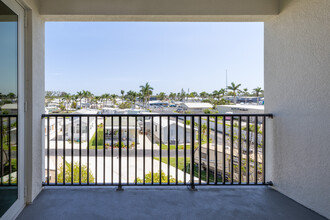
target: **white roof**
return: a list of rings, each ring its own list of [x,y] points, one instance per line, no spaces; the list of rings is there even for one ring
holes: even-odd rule
[[[238,104],[234,105],[218,105],[221,107],[233,108],[246,109],[264,110],[264,105],[243,105]]]
[[[184,105],[188,108],[212,108],[213,106],[212,104],[208,103],[183,103],[183,105]]]
[[[1,109],[17,109],[17,103],[13,103],[15,104],[6,104],[1,107]]]

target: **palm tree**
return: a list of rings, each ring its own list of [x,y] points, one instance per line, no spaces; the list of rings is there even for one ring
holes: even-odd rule
[[[116,94],[112,94],[111,97],[113,105],[116,105],[116,99],[117,95]]]
[[[123,90],[121,90],[121,94],[122,104],[124,101],[124,97],[125,91]]]
[[[80,104],[80,108],[83,108],[81,106],[81,102],[84,94],[82,93],[84,92],[79,91],[78,93],[77,91],[77,96],[79,100]]]
[[[105,100],[105,102],[106,104],[108,100],[111,99],[111,95],[107,93],[106,93],[102,95]]]
[[[158,99],[162,101],[163,100],[166,98],[166,94],[164,92],[160,92],[157,96]]]
[[[220,90],[218,91],[219,90],[214,90],[212,94],[213,98],[218,98],[216,99],[220,100],[220,96],[221,96]]]
[[[250,95],[249,94],[248,89],[246,88],[243,89],[243,95],[245,96],[245,105],[247,101],[247,97],[246,96]]]
[[[263,92],[264,91],[260,88],[262,87],[258,87],[252,90],[255,92],[255,93],[257,97],[257,105],[259,105],[259,94]]]
[[[153,88],[149,85],[148,81],[145,86],[140,85],[142,86],[140,86],[141,90],[140,90],[142,94],[144,99],[146,99],[146,104],[148,103],[151,95],[152,95],[152,92]]]
[[[239,87],[242,85],[240,84],[235,85],[234,81],[233,83],[232,81],[231,86],[228,86],[227,88],[232,91],[232,95],[234,96],[234,102],[236,105],[236,99],[237,93],[239,89]]]
[[[71,95],[69,94],[64,94],[62,98],[62,100],[66,102],[65,105],[65,107],[68,113],[68,104],[71,99]]]
[[[208,95],[208,93],[204,91],[200,93],[199,96],[203,99],[205,99]]]
[[[173,102],[176,98],[176,94],[172,92],[169,94],[169,97]]]
[[[226,89],[223,88],[219,90],[220,96],[221,94],[223,98],[224,97],[226,92]]]
[[[128,91],[126,95],[128,100],[132,103],[130,104],[135,104],[136,99],[138,95],[135,91],[129,90],[131,91]]]

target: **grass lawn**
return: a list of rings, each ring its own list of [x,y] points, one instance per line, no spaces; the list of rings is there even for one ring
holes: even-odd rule
[[[182,171],[184,171],[184,159],[183,157],[179,157],[178,160],[178,169]],[[190,169],[190,158],[186,158],[186,171],[189,175]],[[176,167],[176,158],[170,158],[170,164],[171,166]],[[201,179],[204,181],[206,181],[206,171],[202,170],[201,175]],[[209,182],[214,182],[214,174],[210,172]],[[194,172],[194,176],[197,177],[198,177],[198,167],[195,166]],[[162,158],[162,162],[166,164],[168,163],[167,158]],[[221,177],[218,177],[218,182],[220,182],[222,181]],[[159,161],[160,159],[159,157],[155,157],[153,158]]]
[[[167,150],[168,149],[168,145],[162,144],[162,150]],[[175,150],[176,149],[176,145],[170,145],[170,150]],[[181,150],[183,150],[184,149],[184,145],[178,145],[178,149]],[[188,150],[190,149],[190,145],[187,144],[186,147],[187,151]]]

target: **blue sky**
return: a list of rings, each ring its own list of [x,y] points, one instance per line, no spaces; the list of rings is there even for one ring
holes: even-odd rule
[[[59,91],[65,91],[72,93],[82,90],[88,90],[97,95],[105,93],[114,93],[119,94],[122,89],[126,91],[131,90],[138,91],[140,85],[149,82],[154,89],[154,93],[165,92],[180,92],[182,88],[186,91],[211,92],[216,89],[226,88],[225,73],[228,69],[228,82],[242,83],[242,88],[252,89],[258,86],[263,88],[264,58],[264,28],[263,23],[187,22],[46,22],[46,90]]]

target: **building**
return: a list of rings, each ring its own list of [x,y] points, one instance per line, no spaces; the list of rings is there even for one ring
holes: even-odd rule
[[[232,1],[220,0],[206,0],[202,1],[190,0],[137,0],[133,1],[95,0],[1,0],[0,5],[1,20],[16,25],[16,33],[2,28],[0,33],[12,34],[16,48],[8,52],[1,49],[2,57],[10,59],[17,68],[18,106],[18,127],[17,178],[17,184],[11,187],[1,186],[1,190],[12,193],[12,197],[0,197],[5,200],[6,207],[2,209],[2,219],[71,218],[107,218],[111,217],[136,219],[154,216],[166,216],[174,219],[180,215],[191,219],[203,213],[207,218],[270,219],[330,219],[329,173],[330,167],[329,129],[330,119],[329,114],[330,104],[327,100],[330,95],[329,28],[330,5],[328,0],[236,0]],[[273,113],[274,118],[267,121],[266,127],[265,178],[266,182],[272,182],[271,188],[255,186],[248,189],[233,184],[234,189],[225,188],[198,191],[198,201],[196,201],[197,194],[183,192],[179,190],[139,190],[132,192],[118,193],[113,190],[84,187],[86,189],[70,188],[59,190],[60,184],[55,188],[44,188],[45,179],[45,150],[44,121],[45,68],[45,21],[135,21],[244,22],[264,22],[264,63],[265,113]],[[103,204],[98,206],[85,205],[88,197],[88,204]],[[143,160],[139,160],[138,165],[142,170]],[[182,73],[188,79],[190,73]],[[138,151],[139,159],[144,152]],[[5,56],[10,53],[18,56]],[[99,155],[100,162],[104,159]],[[6,73],[1,68],[1,74]],[[196,182],[192,180],[191,187]],[[172,204],[182,204],[177,207]],[[103,173],[100,169],[99,176]]]
[[[209,103],[197,102],[193,103],[182,103],[182,107],[184,111],[188,111],[194,113],[203,113],[204,110],[213,108],[213,105]]]
[[[168,144],[168,140],[170,140],[170,145],[175,145],[176,143],[176,129],[177,129],[175,120],[170,120],[170,125],[168,124],[168,120],[167,116],[162,118],[162,122],[160,125],[160,118],[158,117],[154,117],[153,126],[153,130],[155,137],[155,141],[159,143],[160,141],[160,131],[162,135],[161,140],[162,145],[163,144]],[[178,121],[178,144],[180,145],[184,144],[184,124],[180,121]],[[186,124],[186,143],[190,143],[190,126]],[[150,136],[151,128],[151,120],[147,120],[146,123],[146,129]],[[170,131],[168,134],[168,127],[169,126]],[[168,139],[168,135],[170,135],[170,139]]]
[[[2,112],[3,113],[5,112],[7,114],[17,114],[17,103],[14,103],[10,104],[6,104],[0,107],[0,109]]]
[[[236,114],[263,114],[264,112],[264,106],[262,105],[243,105],[237,104],[235,105],[218,105],[217,108],[219,114],[231,113]]]

